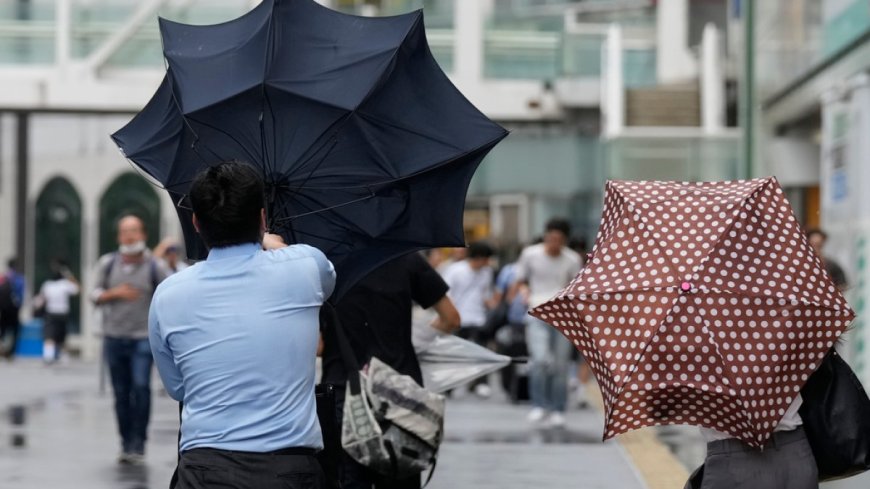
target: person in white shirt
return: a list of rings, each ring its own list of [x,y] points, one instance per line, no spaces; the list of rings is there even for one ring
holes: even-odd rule
[[[56,260],[51,263],[52,276],[42,284],[36,305],[44,309],[44,322],[43,335],[44,339],[43,352],[43,357],[46,363],[54,363],[61,358],[65,343],[71,303],[70,298],[78,294],[80,289],[78,281],[66,266],[60,260]]]
[[[530,361],[529,391],[533,407],[527,418],[532,423],[546,422],[553,427],[563,427],[565,423],[564,413],[566,408],[569,371],[573,346],[555,327],[528,315],[526,321],[526,340]],[[566,247],[570,233],[570,225],[565,219],[552,219],[546,224],[543,242],[524,249],[517,263],[516,281],[512,289],[511,298],[523,284],[529,288],[529,309],[541,304],[554,296],[571,281],[580,270],[581,262],[580,255]]]
[[[487,320],[488,310],[495,306],[500,299],[500,295],[494,291],[494,272],[489,263],[494,251],[487,243],[478,242],[468,245],[466,257],[449,265],[443,273],[443,278],[449,287],[447,294],[460,314],[461,325],[457,335],[485,347],[489,339],[484,327]],[[485,376],[474,380],[469,386],[469,390],[484,398],[491,396],[491,389]]]

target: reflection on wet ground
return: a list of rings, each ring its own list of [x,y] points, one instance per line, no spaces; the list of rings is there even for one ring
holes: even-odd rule
[[[527,428],[514,430],[485,430],[463,433],[452,433],[448,432],[445,436],[445,442],[452,443],[479,443],[483,444],[496,443],[521,444],[584,444],[601,443],[601,435],[592,435],[591,433],[562,428],[540,429],[531,429]]]
[[[25,404],[8,406],[0,428],[0,489],[63,488],[151,489],[168,487],[168,482],[175,463],[175,447],[177,432],[177,405],[167,398],[155,395],[146,464],[140,466],[118,465],[119,443],[110,395],[101,395],[95,390],[56,393]]]

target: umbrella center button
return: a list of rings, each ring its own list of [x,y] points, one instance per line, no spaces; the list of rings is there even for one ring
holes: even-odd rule
[[[683,293],[688,293],[692,291],[693,287],[692,283],[685,281],[681,283],[680,288]]]

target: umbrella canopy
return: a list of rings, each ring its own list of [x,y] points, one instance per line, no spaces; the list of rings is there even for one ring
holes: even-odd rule
[[[454,336],[437,335],[430,341],[420,345],[415,344],[415,349],[422,372],[424,381],[423,385],[430,391],[441,393],[458,387],[478,378],[501,369],[511,363],[511,357],[495,353],[470,341]]]
[[[806,381],[855,315],[825,272],[820,258],[815,255],[775,178],[746,181],[703,183],[608,181],[603,217],[590,262],[568,287],[550,301],[534,309],[531,314],[557,327],[581,352],[588,361],[601,386],[606,410],[605,439],[644,426],[667,424],[691,424],[719,430],[756,447],[762,447]]]
[[[378,265],[407,252],[430,247],[464,245],[462,216],[468,184],[479,162],[507,132],[488,119],[460,94],[436,63],[427,44],[421,11],[393,17],[367,18],[338,13],[309,0],[266,0],[242,17],[220,25],[197,26],[159,20],[168,73],[150,102],[131,122],[112,136],[125,155],[137,166],[168,190],[179,212],[189,258],[200,259],[207,253],[191,224],[191,209],[184,201],[193,177],[204,168],[231,159],[249,162],[261,171],[267,188],[268,227],[289,242],[310,244],[323,250],[336,266],[338,278],[334,300]]]

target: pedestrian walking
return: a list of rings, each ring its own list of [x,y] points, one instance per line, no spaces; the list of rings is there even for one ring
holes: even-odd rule
[[[324,484],[323,472],[313,455],[324,446],[316,412],[314,385],[320,307],[333,291],[336,276],[332,265],[321,251],[306,245],[287,246],[279,236],[265,233],[264,185],[255,168],[239,162],[224,162],[197,175],[190,192],[194,226],[209,250],[207,259],[168,278],[158,289],[152,301],[149,320],[151,346],[160,376],[169,395],[183,404],[177,489],[222,487],[268,489],[283,488],[318,489]]]
[[[95,285],[90,297],[101,310],[104,338],[104,360],[108,367],[115,399],[115,412],[122,443],[118,463],[140,464],[144,458],[151,404],[150,382],[153,362],[148,340],[148,312],[151,298],[158,284],[167,276],[167,272],[151,254],[146,245],[146,232],[144,223],[138,216],[126,215],[117,222],[118,250],[103,256],[99,259],[93,279]]]
[[[55,259],[50,266],[52,276],[41,285],[39,294],[35,300],[36,306],[44,312],[43,341],[43,359],[47,364],[55,363],[63,357],[71,304],[71,297],[79,294],[80,287],[77,279],[62,261]]]
[[[24,300],[26,281],[24,276],[20,271],[18,259],[14,257],[7,260],[7,270],[0,278],[0,353],[8,359],[14,358],[20,329],[20,310]]]
[[[372,357],[376,357],[400,373],[412,377],[418,384],[423,385],[422,372],[412,342],[412,309],[414,302],[425,309],[432,309],[438,314],[433,327],[442,333],[451,334],[458,329],[460,322],[459,314],[447,294],[447,284],[419,253],[413,253],[387,263],[368,275],[353,287],[336,305],[336,313],[356,358],[362,364],[367,364]],[[381,475],[356,462],[343,452],[340,467],[342,487],[346,489],[419,489],[422,483],[419,476],[398,480]],[[336,416],[340,426],[342,422],[348,372],[341,355],[338,337],[330,327],[323,330],[323,382],[336,385]]]
[[[817,228],[813,228],[806,231],[806,235],[809,242],[816,254],[820,257],[829,276],[840,290],[845,290],[848,286],[848,280],[845,272],[838,262],[825,254],[824,250],[828,237],[827,233]]]
[[[488,244],[481,242],[469,244],[465,258],[451,264],[443,273],[444,280],[449,288],[448,295],[459,313],[461,320],[461,326],[456,335],[485,347],[490,339],[488,332],[484,327],[487,321],[488,312],[501,300],[500,294],[494,290],[494,272],[489,263],[494,251]],[[468,388],[480,397],[487,398],[492,394],[485,375],[470,383]]]
[[[153,253],[156,258],[162,261],[164,266],[171,275],[186,269],[189,265],[180,257],[180,248],[176,238],[168,237],[162,240],[155,248]]]
[[[530,359],[529,391],[533,407],[527,417],[531,423],[545,423],[554,427],[564,427],[569,372],[573,347],[558,331],[539,319],[529,316],[526,320],[526,341]],[[513,294],[524,284],[529,287],[529,307],[534,307],[545,302],[559,292],[580,271],[581,261],[579,255],[566,247],[570,233],[570,225],[565,219],[555,218],[547,222],[542,243],[526,247],[518,260]]]

